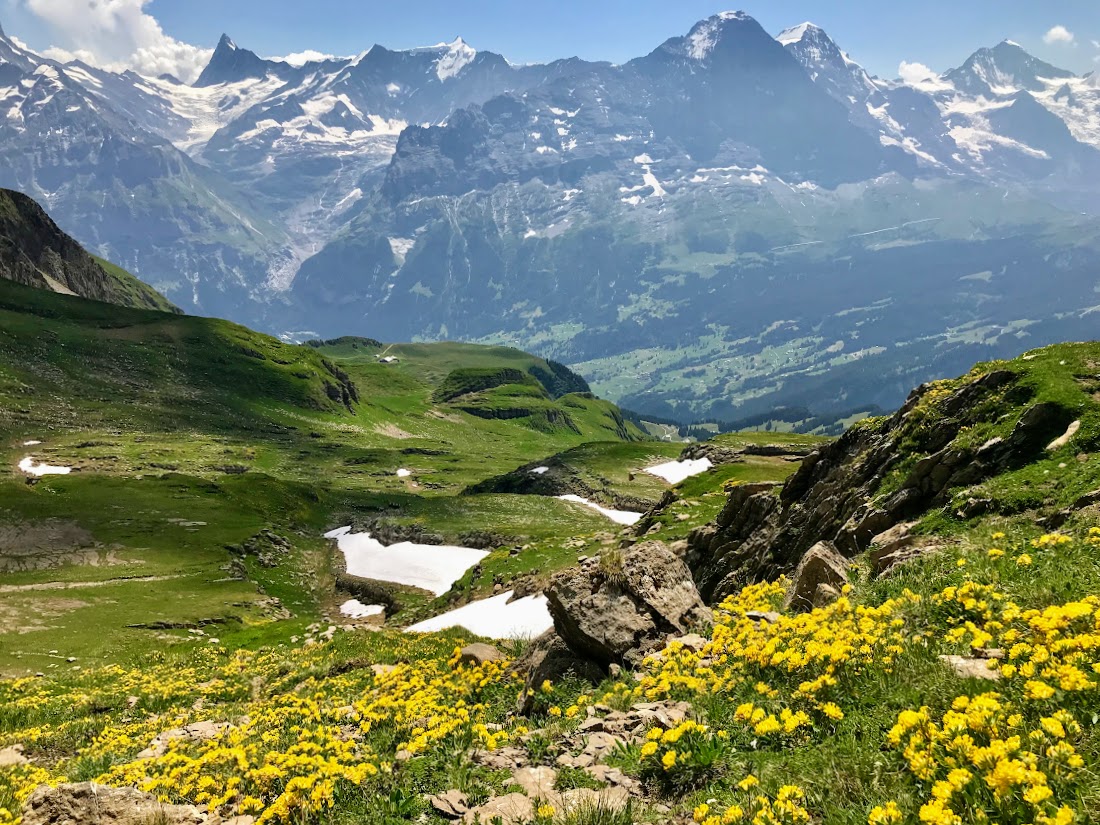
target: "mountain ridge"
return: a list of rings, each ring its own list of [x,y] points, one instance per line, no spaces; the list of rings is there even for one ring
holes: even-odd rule
[[[90,255],[73,239],[61,231],[39,204],[22,193],[0,188],[0,277],[25,285],[128,307],[176,312],[181,312],[154,290],[120,268]]]

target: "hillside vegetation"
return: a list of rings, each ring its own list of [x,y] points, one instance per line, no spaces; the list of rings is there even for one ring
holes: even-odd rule
[[[223,322],[125,310],[0,283],[0,435],[11,471],[0,487],[0,670],[0,822],[15,822],[36,787],[82,781],[146,790],[164,802],[289,825],[467,821],[581,825],[672,823],[779,825],[1073,825],[1098,819],[1100,680],[1100,481],[1094,451],[1100,442],[1100,345],[1063,345],[980,366],[967,376],[923,387],[896,416],[862,422],[836,442],[797,434],[729,434],[689,447],[649,441],[612,406],[579,391],[556,398],[521,353],[446,345],[388,347],[364,338],[298,348]],[[650,657],[595,672],[578,666],[540,684],[527,684],[511,663],[530,651],[524,641],[501,646],[501,658],[463,655],[470,633],[406,634],[400,626],[507,586],[531,591],[581,559],[612,583],[630,546],[654,537],[680,549],[702,582],[709,562],[739,560],[716,593],[712,618]],[[337,577],[324,531],[343,524],[451,540],[487,532],[489,555],[445,594],[397,593],[400,609],[381,630],[337,619]],[[817,607],[789,607],[787,572],[797,584],[800,543],[822,540],[842,546],[844,585]],[[521,480],[534,476],[616,506],[626,501],[650,508],[636,527],[620,528]],[[888,568],[867,520],[876,511],[906,518],[905,557]],[[681,456],[712,459],[710,470],[670,487],[642,470]],[[29,481],[14,465],[27,454],[76,471]],[[553,428],[531,412],[533,401],[573,423]],[[507,414],[488,418],[465,410],[471,399]],[[774,546],[793,554],[738,552]]]

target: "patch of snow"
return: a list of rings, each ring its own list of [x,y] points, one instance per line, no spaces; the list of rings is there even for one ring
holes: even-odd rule
[[[654,162],[652,158],[647,154],[640,154],[634,158],[634,162],[639,165],[648,164],[653,164]]]
[[[785,46],[801,41],[809,30],[817,28],[814,23],[805,22],[797,26],[785,30],[778,35],[776,39],[779,43]]]
[[[338,212],[349,207],[362,198],[363,194],[362,189],[358,187],[352,190],[333,207],[333,212]]]
[[[38,440],[31,440],[23,443],[23,446],[26,447],[37,446],[42,444],[42,442]]]
[[[704,473],[713,467],[711,460],[705,457],[701,459],[668,462],[645,469],[646,473],[659,477],[674,485],[680,483],[690,477]]]
[[[397,95],[401,90],[401,86],[395,83],[390,82],[386,87],[387,92],[392,96]]]
[[[400,265],[403,265],[407,257],[408,252],[415,246],[417,240],[410,238],[389,238],[389,243],[393,254]]]
[[[523,598],[509,603],[515,591],[510,591],[487,599],[477,601],[409,627],[405,632],[414,633],[428,633],[456,627],[464,628],[475,635],[499,639],[525,639],[534,638],[541,635],[554,625],[549,611],[546,597],[541,595]]]
[[[44,463],[36,463],[31,457],[27,457],[20,461],[18,466],[21,471],[29,475],[40,477],[48,475],[66,475],[72,472],[72,467],[54,466]]]
[[[411,477],[412,473],[407,469],[402,468],[396,471],[396,476],[399,478],[406,478]]]
[[[541,466],[535,468],[530,471],[531,474],[536,475],[543,475],[548,472],[550,468],[545,466]]]
[[[536,152],[540,154],[558,153],[558,150],[551,147],[545,146],[536,146]]]
[[[384,615],[385,611],[385,607],[378,605],[365,605],[354,598],[343,603],[340,608],[341,614],[352,618],[367,618],[375,616]]]
[[[449,591],[455,581],[488,555],[487,551],[454,546],[436,546],[403,542],[386,547],[367,533],[356,534],[349,531],[330,536],[337,540],[338,548],[344,554],[347,574],[352,576],[406,585],[426,590],[439,597]]]
[[[755,172],[749,173],[751,174],[741,176],[741,180],[760,186],[767,180],[764,176]]]
[[[613,138],[613,142],[627,142],[633,139],[626,135],[620,134],[616,134]]]
[[[436,73],[440,81],[445,81],[456,76],[477,57],[477,51],[469,46],[460,37],[449,44],[441,44],[447,51],[436,64]]]
[[[324,534],[323,538],[331,539],[335,539],[345,535],[351,532],[353,528],[350,526],[344,526],[346,527],[337,528]]]
[[[276,61],[283,62],[295,68],[300,68],[309,63],[321,62],[333,60],[350,60],[350,57],[339,57],[335,55],[320,52],[315,50],[308,49],[301,52],[295,53],[280,57],[269,58]]]
[[[593,502],[587,500],[577,495],[570,494],[556,497],[560,500],[578,504],[585,506],[598,512],[616,523],[629,526],[635,524],[641,519],[643,514],[629,511],[622,511],[605,508]]]
[[[573,200],[576,196],[582,193],[582,189],[568,189],[563,194],[563,198],[565,201],[569,201]]]

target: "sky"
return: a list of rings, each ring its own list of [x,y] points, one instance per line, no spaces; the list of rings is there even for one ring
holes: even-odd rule
[[[901,62],[930,67],[938,73],[960,64],[974,50],[1011,38],[1042,59],[1079,73],[1100,70],[1100,0],[924,0],[920,4],[887,0],[741,0],[740,5],[702,0],[557,0],[551,4],[509,0],[307,0],[0,0],[0,22],[7,33],[60,60],[74,56],[108,68],[132,67],[147,74],[172,73],[188,81],[197,76],[223,31],[263,57],[307,53],[355,55],[377,42],[392,49],[428,45],[461,36],[476,49],[495,51],[517,63],[540,62],[571,56],[620,62],[645,54],[670,37],[686,33],[695,22],[723,10],[741,8],[756,17],[772,34],[807,20],[820,24],[850,55],[880,77],[898,78]]]

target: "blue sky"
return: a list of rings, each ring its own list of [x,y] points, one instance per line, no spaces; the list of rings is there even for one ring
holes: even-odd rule
[[[52,46],[98,56],[101,63],[126,61],[125,49],[141,50],[145,59],[182,59],[184,44],[209,49],[224,29],[240,44],[268,57],[310,49],[333,54],[356,54],[376,42],[395,48],[429,44],[461,35],[476,48],[497,51],[517,62],[543,61],[571,55],[620,62],[647,52],[668,37],[686,32],[695,21],[736,5],[696,0],[559,0],[553,4],[496,0],[408,0],[404,2],[359,0],[110,0],[116,19],[107,19],[108,0],[0,0],[0,19],[6,29],[39,50]],[[754,15],[772,33],[807,19],[820,24],[855,58],[876,74],[895,78],[900,60],[919,62],[941,71],[957,65],[976,48],[1010,38],[1045,60],[1081,73],[1100,68],[1100,0],[927,0],[919,4],[882,0],[742,0],[740,7]],[[1044,35],[1058,25],[1066,32],[1044,43]],[[168,48],[155,42],[157,22]]]

